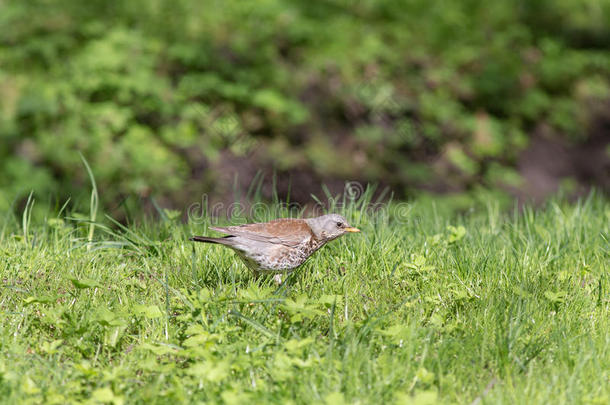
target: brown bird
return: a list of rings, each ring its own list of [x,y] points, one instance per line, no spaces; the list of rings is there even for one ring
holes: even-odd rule
[[[200,236],[195,236],[189,239],[194,241],[221,244],[232,249],[255,274],[266,273],[276,274],[289,272],[302,264],[316,251],[327,243],[346,233],[360,232],[358,228],[351,227],[342,216],[335,214],[330,214],[314,218],[302,219],[278,219],[264,223],[255,223],[236,226],[220,227],[209,227],[212,229],[229,235],[219,238]]]

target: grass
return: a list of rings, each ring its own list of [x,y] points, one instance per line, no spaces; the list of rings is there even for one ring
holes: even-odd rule
[[[62,217],[31,217],[31,201],[21,220],[8,215],[0,228],[0,401],[4,403],[269,403],[414,403],[476,403],[607,404],[610,400],[610,328],[608,282],[610,223],[610,203],[606,198],[594,195],[577,203],[554,201],[539,209],[524,208],[502,212],[494,202],[475,204],[468,211],[454,212],[423,200],[407,206],[394,204],[374,214],[353,203],[343,210],[363,234],[345,236],[322,249],[279,288],[269,279],[255,280],[227,248],[187,242],[188,235],[206,233],[208,222],[183,224],[164,214],[162,221],[121,226],[108,220],[95,224],[95,235],[86,216],[77,221]]]

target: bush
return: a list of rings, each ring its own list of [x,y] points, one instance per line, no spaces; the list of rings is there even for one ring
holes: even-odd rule
[[[130,194],[157,195],[178,204],[201,189],[221,190],[222,159],[246,157],[260,167],[275,168],[280,174],[300,169],[324,178],[355,178],[386,183],[406,192],[427,184],[444,182],[461,189],[482,182],[490,187],[519,182],[514,163],[537,127],[550,127],[555,135],[577,143],[585,141],[600,101],[609,99],[610,53],[610,5],[593,0],[462,2],[332,0],[320,2],[266,0],[260,2],[135,0],[128,2],[42,0],[5,2],[0,18],[0,138],[0,209],[7,208],[16,196],[26,196],[30,189],[62,198],[76,193],[87,180],[77,151],[81,151],[93,166],[106,205]]]

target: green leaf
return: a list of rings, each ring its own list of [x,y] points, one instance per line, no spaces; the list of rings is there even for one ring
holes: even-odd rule
[[[412,396],[406,393],[399,393],[395,395],[395,404],[423,405],[433,405],[438,403],[438,394],[434,391],[421,391]]]
[[[113,401],[114,397],[114,394],[111,389],[106,387],[107,388],[102,388],[94,390],[92,394],[92,398],[98,401],[103,402],[109,402]]]
[[[63,340],[59,339],[51,342],[43,342],[41,346],[42,351],[48,354],[53,354],[57,352],[57,348],[63,343]]]
[[[448,226],[447,228],[450,233],[449,238],[448,236],[448,241],[450,244],[453,243],[460,241],[466,234],[466,229],[462,226],[461,225],[457,227],[457,228],[453,226]]]
[[[239,392],[238,390],[227,390],[221,393],[221,397],[224,404],[229,405],[240,405],[250,403],[252,403],[248,394],[243,392]]]
[[[226,361],[222,361],[215,364],[211,362],[200,363],[196,363],[196,364],[187,369],[187,373],[194,376],[198,377],[203,378],[211,382],[219,382],[223,380],[229,376],[229,372],[230,370],[229,365]]]
[[[157,305],[153,305],[147,306],[138,304],[134,306],[134,311],[136,314],[145,316],[146,318],[153,319],[158,318],[163,316],[163,312],[159,309]]]
[[[332,392],[325,396],[325,403],[328,405],[344,405],[348,403],[345,399],[344,395],[340,392],[335,391],[337,392]]]
[[[168,354],[172,353],[177,353],[181,348],[170,345],[160,344],[155,344],[145,343],[137,347],[141,350],[149,351],[159,356]]]
[[[111,326],[113,327],[125,325],[127,323],[123,319],[119,318],[117,314],[105,307],[100,307],[95,314],[95,321],[104,326]]]
[[[398,345],[401,345],[410,333],[411,329],[409,325],[405,324],[396,324],[398,325],[393,325],[386,329],[377,329],[376,332],[382,335],[386,336],[390,338],[391,343]]]
[[[21,389],[26,393],[31,395],[40,392],[40,389],[36,383],[28,376],[24,376],[22,380]]]
[[[555,292],[548,290],[549,291],[545,291],[544,296],[550,301],[554,303],[564,303],[567,296],[567,292],[562,290]]]
[[[216,334],[211,334],[207,332],[202,332],[201,334],[197,334],[192,336],[188,338],[183,342],[183,346],[187,347],[206,346],[212,345],[220,340],[220,336]]]
[[[79,279],[81,280],[74,278],[70,278],[70,280],[74,286],[78,289],[84,289],[91,288],[100,287],[100,284],[95,280],[87,278]]]
[[[331,308],[334,304],[339,305],[340,305],[343,299],[343,295],[328,294],[324,294],[319,299],[318,297],[317,302],[321,303],[327,308]]]
[[[302,349],[310,345],[314,342],[313,338],[309,337],[308,338],[302,339],[301,340],[293,339],[288,340],[284,345],[284,346],[289,353],[298,353],[302,352]]]
[[[93,391],[91,397],[94,400],[103,403],[112,403],[115,405],[121,405],[124,403],[124,399],[120,396],[116,396],[110,388],[106,387],[102,388],[99,388]]]
[[[53,303],[57,300],[57,297],[51,296],[31,296],[24,299],[25,306],[26,305],[28,305],[36,303],[48,304]]]
[[[424,368],[421,368],[417,371],[416,376],[419,381],[425,385],[431,385],[434,381],[435,377],[434,373],[431,372]]]

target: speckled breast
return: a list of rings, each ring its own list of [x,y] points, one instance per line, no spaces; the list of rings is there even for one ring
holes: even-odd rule
[[[258,271],[281,272],[287,272],[299,266],[305,262],[309,256],[315,252],[322,244],[313,238],[309,238],[298,245],[293,247],[278,245],[273,255],[261,255],[254,257],[247,258],[241,257],[251,269],[254,260],[257,264],[259,268],[253,269]]]

